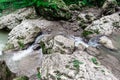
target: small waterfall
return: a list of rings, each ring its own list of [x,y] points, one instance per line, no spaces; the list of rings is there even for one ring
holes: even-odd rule
[[[99,39],[101,36],[94,37],[89,40],[88,43],[84,42],[83,38],[79,37],[71,36],[69,38],[75,41],[75,45],[76,47],[80,44],[81,44],[87,48],[90,46],[95,47],[97,47],[101,45],[98,43]]]
[[[94,47],[100,46],[99,42],[98,44],[99,40],[99,38],[102,36],[97,36],[92,38],[88,41],[88,45]]]
[[[26,50],[20,51],[16,53],[15,52],[12,58],[13,61],[21,60],[22,58],[27,56],[30,55],[30,54],[33,50],[34,45],[33,47],[33,45],[31,46],[27,49]]]
[[[7,40],[8,34],[8,32],[6,31],[0,30],[0,55],[1,57],[3,53],[2,52],[3,49],[8,39]]]
[[[2,51],[0,51],[0,57],[2,55]]]
[[[16,54],[15,52],[12,58],[13,61],[17,61],[20,60],[25,57],[29,55],[31,55],[31,54],[34,50],[33,49],[37,42],[42,39],[45,35],[42,35],[38,36],[33,44],[34,45],[32,45],[28,48],[27,49],[22,51],[18,51]],[[39,50],[39,51],[41,55],[41,59],[43,54],[42,53],[42,49]]]

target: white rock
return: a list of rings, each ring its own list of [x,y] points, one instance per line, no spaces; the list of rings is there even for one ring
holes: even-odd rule
[[[20,25],[17,26],[13,29],[12,30],[8,35],[8,41],[6,47],[10,45],[10,44],[14,46],[14,48],[18,47],[16,48],[20,47],[18,43],[18,41],[23,42],[21,43],[25,45],[26,44],[32,43],[35,39],[35,38],[38,34],[39,33],[41,32],[41,28],[40,28],[37,26],[33,24],[26,20],[27,21],[23,21]]]
[[[115,47],[112,42],[108,37],[104,36],[100,37],[99,43],[100,42],[102,44],[106,47],[110,49],[115,49]]]
[[[18,47],[19,46],[18,43],[19,40],[22,40],[23,44],[28,44],[34,42],[34,41],[36,37],[41,31],[42,30],[46,29],[47,28],[54,27],[52,26],[57,27],[59,27],[60,26],[58,22],[45,20],[36,19],[32,19],[30,20],[26,20],[22,21],[22,23],[18,25],[14,28],[12,29],[8,36],[8,40],[9,39],[7,43],[7,46],[5,46],[6,48],[5,47],[5,51],[6,49],[7,48],[11,49],[14,48]],[[36,43],[38,43],[39,39],[38,37],[35,42]],[[13,48],[10,48],[8,47],[12,47]],[[42,38],[41,35],[40,38]]]
[[[92,57],[93,56],[91,56],[84,52],[80,52],[79,51],[75,52],[75,53],[71,55],[56,53],[48,55],[45,55],[43,58],[42,66],[40,68],[42,69],[40,69],[42,77],[43,78],[50,80],[54,78],[55,80],[56,78],[57,73],[55,73],[57,70],[58,74],[60,74],[62,75],[58,77],[63,78],[64,76],[64,79],[62,80],[94,80],[98,79],[102,80],[106,80],[110,79],[114,80],[118,80],[111,72],[108,74],[106,75],[108,76],[104,75],[104,73],[100,70],[105,70],[105,72],[106,72],[110,71],[104,67],[105,66],[99,65],[100,66],[96,68],[98,69],[95,68],[93,68],[97,66],[90,61]],[[73,66],[74,64],[73,62],[75,59],[78,60],[78,61],[83,63],[84,64],[79,64],[79,68],[77,69]],[[52,77],[49,76],[52,75]],[[50,75],[47,75],[48,74]]]
[[[72,53],[74,49],[75,45],[75,41],[66,37],[65,37],[61,35],[58,35],[54,37],[54,44],[53,49],[56,51],[57,48],[58,50],[57,51],[62,51],[66,53]]]
[[[58,35],[54,37],[54,40],[57,42],[55,43],[62,44],[67,47],[74,47],[74,43],[75,44],[73,40],[67,38],[61,35]]]
[[[0,17],[0,29],[7,28],[11,30],[12,29],[21,23],[21,21],[25,20],[23,19],[28,19],[30,16],[35,15],[35,10],[32,8],[22,8],[24,9],[20,9],[16,11],[13,13]]]
[[[114,26],[113,24],[116,22],[120,22],[120,17],[119,13],[114,13],[114,14],[103,17],[98,20],[93,21],[92,24],[87,27],[86,30],[98,30],[100,35],[101,34],[109,35],[113,32]]]

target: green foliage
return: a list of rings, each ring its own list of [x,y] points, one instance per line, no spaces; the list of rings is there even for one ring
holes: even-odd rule
[[[37,74],[38,79],[41,80],[41,73],[39,71]]]
[[[40,67],[38,67],[37,70],[37,78],[40,80],[42,79],[40,71]]]
[[[79,65],[84,63],[79,61],[80,60],[75,59],[74,61],[73,59],[73,66],[77,69],[79,69]]]
[[[58,71],[55,71],[56,75],[56,79],[58,80],[62,80],[61,79],[62,74]]]
[[[51,48],[46,48],[45,44],[42,40],[40,43],[40,45],[42,49],[42,53],[45,54],[50,54],[51,52]]]
[[[83,6],[91,6],[95,5],[100,7],[104,2],[106,0],[64,0],[64,2],[68,5],[73,4],[77,4]]]
[[[85,30],[82,32],[82,36],[84,37],[88,37],[87,36],[95,33],[98,34],[100,33],[98,29],[94,30]]]
[[[82,34],[82,36],[86,37],[91,34],[93,34],[93,32],[91,31],[84,30]]]
[[[57,4],[54,3],[54,5],[52,1],[53,1],[53,0],[0,0],[0,10],[2,10],[10,8],[16,8],[14,9],[19,8],[30,6],[38,6],[36,7],[40,6],[49,7],[57,8]],[[97,0],[99,1],[95,0],[63,0],[67,5],[74,4],[90,5],[94,5],[96,3],[102,4],[104,1],[105,0]]]
[[[0,0],[0,10],[9,9],[7,8],[12,8],[16,9],[30,6],[35,6],[40,7],[38,6],[48,7],[57,8],[57,5],[52,3],[51,1],[53,0],[47,0],[49,1],[45,0]]]
[[[96,58],[92,58],[91,61],[96,65],[98,65],[99,64]]]
[[[25,46],[23,42],[23,41],[20,40],[17,42],[21,50],[22,49],[25,47]]]
[[[18,77],[12,80],[28,80],[30,79],[26,76],[21,76],[19,77]]]

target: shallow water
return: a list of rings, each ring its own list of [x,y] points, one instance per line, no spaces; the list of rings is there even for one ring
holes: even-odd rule
[[[9,32],[5,31],[0,30],[0,52],[2,50],[8,39],[8,33]]]

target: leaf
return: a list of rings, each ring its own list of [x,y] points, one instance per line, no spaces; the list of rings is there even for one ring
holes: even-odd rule
[[[99,64],[96,58],[92,58],[91,60],[94,64],[98,65]]]
[[[38,72],[37,76],[39,80],[41,80],[41,74],[42,73]]]
[[[78,61],[80,60],[75,59],[73,62],[73,66],[77,68],[79,68],[79,64],[83,64],[83,62]]]

